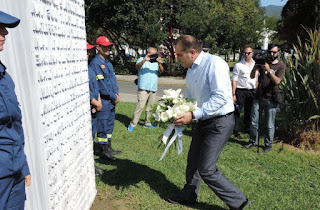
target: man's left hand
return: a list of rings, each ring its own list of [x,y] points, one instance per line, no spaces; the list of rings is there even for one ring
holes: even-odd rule
[[[190,112],[188,112],[177,116],[176,120],[174,122],[175,125],[186,125],[191,123],[192,121],[192,113]]]
[[[271,69],[269,64],[268,63],[264,63],[266,64],[262,65],[262,67],[267,73],[270,72]]]
[[[30,186],[31,182],[31,175],[30,174],[26,176],[25,177],[25,185],[26,187]]]

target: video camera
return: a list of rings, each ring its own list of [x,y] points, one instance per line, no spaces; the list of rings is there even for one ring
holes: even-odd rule
[[[150,61],[151,63],[156,62],[158,61],[156,59],[158,58],[158,54],[151,54],[150,57]]]
[[[256,49],[255,48],[253,58],[255,61],[256,65],[263,65],[267,62],[268,64],[268,55],[266,50]]]

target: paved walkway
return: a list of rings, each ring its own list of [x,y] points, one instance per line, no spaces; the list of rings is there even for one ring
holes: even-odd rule
[[[158,79],[158,84],[161,85],[171,85],[184,86],[186,85],[185,80],[184,78],[180,77],[172,77],[160,76]],[[132,82],[136,79],[139,78],[135,75],[116,75],[117,80],[120,81],[125,81]]]

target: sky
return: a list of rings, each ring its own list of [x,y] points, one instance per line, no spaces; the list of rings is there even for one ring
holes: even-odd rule
[[[260,0],[261,4],[261,6],[266,6],[270,5],[283,6],[286,4],[287,0]]]

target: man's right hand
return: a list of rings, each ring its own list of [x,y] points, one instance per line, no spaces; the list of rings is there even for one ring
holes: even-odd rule
[[[233,95],[233,101],[236,102],[236,95]]]
[[[98,101],[97,106],[95,107],[97,111],[100,111],[102,109],[102,105],[101,101]]]
[[[145,60],[148,61],[150,60],[150,53],[145,56]]]
[[[117,93],[116,95],[117,97],[115,101],[114,102],[115,104],[119,103],[120,99],[120,97]]]

